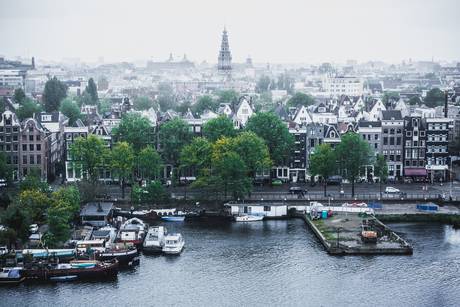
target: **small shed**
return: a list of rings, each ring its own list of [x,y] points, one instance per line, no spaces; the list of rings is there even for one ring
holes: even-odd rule
[[[102,202],[95,202],[86,204],[80,214],[81,220],[82,225],[90,225],[97,228],[102,227],[110,223],[110,219],[112,218],[112,211],[114,207],[114,203]]]

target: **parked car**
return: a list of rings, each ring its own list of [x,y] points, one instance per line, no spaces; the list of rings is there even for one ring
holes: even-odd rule
[[[400,190],[393,187],[386,187],[385,192],[386,193],[400,193]]]
[[[260,178],[254,178],[253,183],[253,185],[258,185],[263,186],[264,184],[264,180]]]
[[[340,176],[333,176],[329,178],[328,178],[326,182],[327,182],[327,185],[340,185],[342,182],[342,177]]]
[[[278,179],[274,179],[273,181],[272,179],[272,185],[281,185],[282,183],[282,181]]]
[[[297,186],[294,186],[289,188],[289,193],[293,194],[296,193],[307,193],[307,190]]]
[[[31,224],[30,226],[30,230],[33,234],[34,233],[38,232],[39,228],[37,224]]]

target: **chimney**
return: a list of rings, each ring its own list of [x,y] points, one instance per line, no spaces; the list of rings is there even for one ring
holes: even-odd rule
[[[98,206],[97,212],[103,212],[102,206],[101,205],[101,201],[100,203],[99,201]]]

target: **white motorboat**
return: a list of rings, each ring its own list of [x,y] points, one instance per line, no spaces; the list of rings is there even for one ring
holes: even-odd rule
[[[163,248],[163,252],[167,254],[179,254],[182,252],[185,243],[183,238],[181,234],[179,233],[177,234],[168,234],[165,239],[165,244]]]
[[[143,249],[144,253],[161,253],[165,244],[165,238],[167,234],[167,230],[165,227],[161,226],[154,226],[149,228],[148,232],[143,244]]]
[[[93,231],[91,240],[101,240],[101,239],[105,241],[105,247],[109,248],[111,244],[115,242],[117,231],[115,227],[108,225],[103,227],[98,230]]]
[[[239,215],[234,217],[234,220],[237,222],[249,222],[258,221],[262,221],[264,217],[264,215],[257,215],[245,214],[243,215]]]
[[[123,223],[119,230],[116,242],[125,242],[132,243],[138,248],[142,248],[146,233],[146,228],[149,226],[141,220],[137,218],[132,218]]]
[[[20,275],[20,271],[22,270],[22,267],[5,267],[1,269],[0,270],[0,284],[17,284],[24,280],[25,278]]]

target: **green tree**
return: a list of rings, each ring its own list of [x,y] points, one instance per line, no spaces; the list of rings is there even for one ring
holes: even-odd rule
[[[382,194],[381,187],[381,182],[387,180],[388,176],[388,168],[387,161],[385,156],[378,153],[375,159],[374,170],[374,176],[378,177],[379,178],[380,188],[380,195]]]
[[[287,101],[286,106],[286,110],[289,110],[290,107],[295,107],[300,104],[306,107],[313,105],[316,103],[316,98],[310,95],[298,92],[297,92]]]
[[[237,135],[237,130],[233,126],[232,122],[224,113],[218,117],[207,121],[203,127],[202,132],[204,137],[211,142],[214,142],[221,138],[222,136],[232,138]]]
[[[333,150],[331,149],[330,144],[325,144],[321,145],[317,145],[314,152],[310,158],[308,172],[311,176],[315,176],[320,175],[325,181],[334,174],[337,169],[336,158]],[[324,197],[326,194],[327,184],[324,184]]]
[[[133,169],[135,156],[134,155],[134,150],[132,145],[125,142],[118,142],[110,155],[110,168],[115,176],[117,176],[122,184],[122,198],[124,198],[124,191],[125,183],[130,177],[132,173]]]
[[[209,95],[206,94],[204,95],[198,99],[194,108],[195,112],[197,112],[200,116],[205,111],[203,110],[208,109],[214,112],[217,108],[219,104],[219,102],[215,100]]]
[[[135,110],[147,110],[151,108],[153,108],[158,111],[158,107],[153,100],[153,99],[148,96],[141,95],[136,101],[135,99],[134,106]]]
[[[192,141],[194,136],[190,129],[188,123],[184,120],[180,118],[175,118],[171,121],[167,122],[161,126],[161,129],[159,135],[160,141],[163,148],[163,160],[171,163],[175,166],[179,166],[180,154],[184,146],[188,145]]]
[[[35,190],[22,190],[18,197],[18,200],[22,208],[28,212],[29,217],[33,220],[38,221],[42,219],[44,210],[48,208],[51,203],[50,197],[46,194],[34,189]]]
[[[19,182],[19,188],[20,192],[22,192],[28,190],[36,190],[41,192],[42,193],[47,193],[51,190],[51,186],[47,183],[43,181],[42,182],[41,173],[41,169],[37,167],[35,167],[30,170],[30,172],[24,179]]]
[[[93,185],[96,190],[99,177],[100,171],[105,165],[104,163],[105,159],[109,157],[109,151],[106,142],[100,137],[93,134],[90,134],[86,140],[82,137],[78,137],[70,147],[70,152],[72,160],[71,164],[76,172],[81,174],[83,178]]]
[[[258,136],[264,139],[270,154],[271,159],[275,165],[280,165],[284,159],[289,157],[291,148],[294,146],[294,139],[287,127],[275,113],[271,112],[260,112],[252,116],[247,124],[246,130],[254,132]],[[271,181],[271,171],[270,173],[270,183]]]
[[[273,96],[270,91],[265,91],[260,94],[260,98],[259,98],[262,103],[267,104],[271,104],[273,101]]]
[[[244,131],[234,138],[233,140],[235,148],[233,150],[241,156],[245,164],[246,176],[252,179],[255,177],[256,173],[266,167],[270,167],[273,165],[273,161],[270,159],[270,155],[266,144],[264,140],[256,135],[254,132]]]
[[[438,88],[434,88],[427,92],[427,94],[424,99],[424,102],[427,107],[433,108],[439,105],[443,105],[444,104],[445,96],[444,92],[442,91]]]
[[[359,178],[361,169],[366,166],[371,165],[372,161],[372,150],[366,140],[363,140],[362,136],[353,132],[349,132],[341,136],[341,141],[335,148],[336,157],[342,170],[342,177],[348,179],[352,184],[352,196],[354,196],[354,189],[355,183]]]
[[[111,100],[107,98],[100,98],[99,101],[100,101],[99,114],[103,114],[111,112],[113,103],[112,100]]]
[[[211,160],[213,147],[213,143],[202,137],[197,137],[189,144],[184,146],[181,152],[180,157],[180,165],[187,165],[188,170],[193,170],[197,178],[209,175],[209,172],[206,172],[203,170],[212,168]]]
[[[162,82],[158,84],[157,89],[157,90],[166,94],[170,96],[174,93],[174,89],[173,88],[169,83]]]
[[[89,93],[91,96],[92,104],[94,105],[98,105],[99,101],[98,100],[97,86],[92,77],[88,81],[88,85],[86,86],[85,93]]]
[[[19,203],[15,202],[7,208],[7,209],[3,214],[0,220],[2,225],[3,225],[8,229],[0,232],[0,236],[2,239],[2,241],[8,244],[8,249],[11,250],[14,243],[15,247],[21,248],[18,243],[23,243],[27,242],[30,235],[30,228],[31,220],[29,216],[28,211],[22,208]],[[20,242],[17,241],[20,239]]]
[[[437,79],[438,79],[435,74],[430,72],[430,73],[425,74],[424,78],[432,80]]]
[[[217,106],[221,104],[222,103],[227,103],[231,104],[234,96],[237,100],[238,102],[239,93],[232,89],[229,90],[217,90],[212,93],[216,95],[219,97],[217,102]]]
[[[419,107],[422,103],[422,102],[419,96],[417,95],[412,97],[411,97],[408,102],[410,106],[411,105],[419,105]]]
[[[278,80],[277,84],[278,90],[286,90],[288,95],[292,95],[294,92],[294,80],[289,76],[282,74],[278,76]]]
[[[13,98],[13,99],[16,103],[20,104],[24,99],[28,99],[22,88],[18,88],[14,91]]]
[[[105,83],[109,83],[107,77],[104,75],[102,75],[98,77],[98,85],[104,84]]]
[[[33,113],[38,113],[42,111],[42,107],[37,105],[36,103],[31,100],[27,98],[26,98],[21,101],[19,108],[15,111],[17,116],[21,121],[27,118],[33,118]]]
[[[399,100],[400,96],[400,95],[393,92],[387,92],[385,93],[384,93],[382,98],[382,102],[385,106],[388,102],[389,98],[393,97],[397,97]]]
[[[183,115],[185,115],[191,108],[191,103],[190,101],[186,99],[181,104],[177,105],[174,109],[174,111],[179,112]]]
[[[61,105],[59,109],[63,114],[69,118],[69,126],[71,126],[79,119],[83,121],[85,120],[85,118],[83,114],[82,116],[80,109],[77,105],[75,101],[74,103],[71,97],[66,97],[68,98],[63,99],[61,103]]]
[[[156,150],[149,145],[147,147],[143,148],[140,152],[138,156],[139,166],[142,170],[143,175],[144,174],[143,178],[148,178],[149,180],[154,178],[158,178],[161,169],[163,169],[163,165],[162,161],[161,156]]]
[[[162,204],[166,204],[170,202],[171,197],[171,193],[166,191],[159,179],[157,179],[152,182],[148,183],[141,191],[138,195],[142,203],[146,203],[155,205]]]
[[[429,88],[425,87],[417,87],[413,88],[413,92],[414,91],[418,93],[422,93],[423,90],[427,90]]]
[[[42,98],[45,104],[45,112],[51,112],[59,110],[61,100],[67,97],[68,86],[60,81],[55,77],[46,82],[42,96]]]
[[[5,108],[9,105],[8,104],[5,97],[1,97],[3,98],[0,98],[0,113],[2,113],[7,109]]]
[[[256,85],[255,90],[256,93],[260,93],[269,91],[269,87],[271,82],[271,78],[269,76],[263,75],[259,78],[259,79]]]
[[[149,118],[138,113],[129,113],[123,115],[123,118],[116,127],[112,129],[112,137],[117,141],[121,141],[126,142],[132,145],[136,155],[138,155],[142,149],[146,147],[150,143],[152,135],[154,128],[152,123]]]
[[[169,110],[174,108],[174,101],[172,97],[170,95],[166,94],[161,94],[158,99],[158,103],[160,110],[164,112]]]

